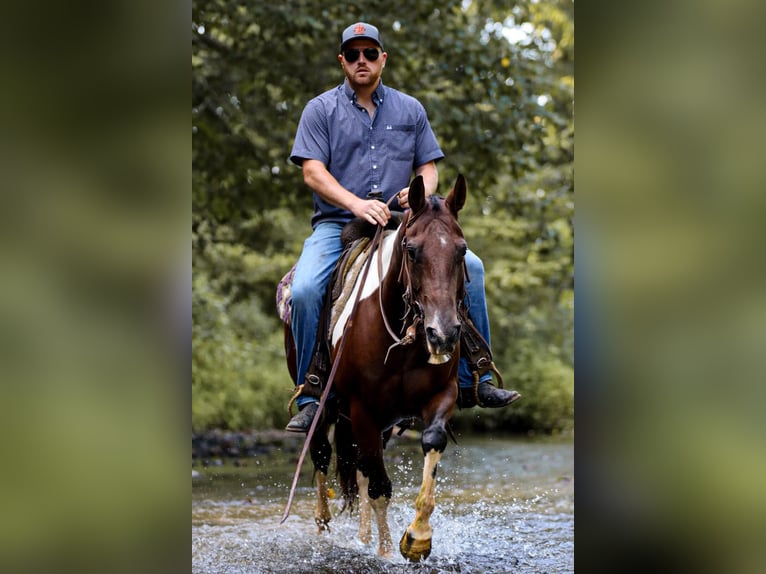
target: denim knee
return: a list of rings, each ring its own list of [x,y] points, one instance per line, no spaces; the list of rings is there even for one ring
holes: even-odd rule
[[[317,283],[316,278],[310,278],[307,280],[300,280],[296,281],[294,277],[291,289],[292,304],[295,308],[304,309],[309,309],[321,307],[323,296],[322,290]]]

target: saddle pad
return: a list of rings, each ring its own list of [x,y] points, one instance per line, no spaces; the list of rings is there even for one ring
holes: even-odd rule
[[[328,330],[328,334],[332,333],[339,317],[346,305],[359,275],[369,255],[369,240],[364,242],[363,249],[354,254],[347,260],[345,268],[342,271],[335,286],[341,285],[338,294],[333,289],[333,302]]]

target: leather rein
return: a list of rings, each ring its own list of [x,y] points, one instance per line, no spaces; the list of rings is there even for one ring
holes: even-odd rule
[[[402,319],[404,322],[412,311],[413,315],[412,323],[406,328],[405,335],[400,339],[390,325],[384,308],[382,290],[383,269],[382,260],[382,250],[378,250],[377,264],[378,274],[381,279],[381,285],[378,290],[379,309],[385,326],[394,343],[388,349],[384,360],[385,364],[392,349],[398,346],[408,345],[414,342],[416,338],[418,325],[422,322],[423,318],[422,308],[418,302],[414,300],[409,269],[406,252],[406,230],[426,208],[422,208],[418,213],[409,212],[406,219],[402,224],[405,228],[405,233],[401,242],[402,262],[399,274],[399,282],[405,286],[402,297],[405,304],[405,311]]]
[[[320,419],[336,374],[349,332],[354,321],[363,289],[372,261],[375,251],[379,249],[383,234],[383,226],[377,225],[375,234],[372,241],[370,254],[363,271],[355,300],[338,347],[337,353],[326,384],[321,396],[319,404],[306,437],[302,451],[298,461],[285,510],[280,524],[284,523],[289,515],[301,469],[312,438]],[[395,194],[385,204],[389,205],[399,194]],[[386,325],[390,332],[390,327],[386,321]],[[381,261],[379,257],[379,266]]]

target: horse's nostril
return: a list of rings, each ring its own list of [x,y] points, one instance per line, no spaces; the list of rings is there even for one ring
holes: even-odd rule
[[[431,343],[435,344],[439,342],[439,338],[436,330],[432,327],[426,327],[426,334],[428,339]]]

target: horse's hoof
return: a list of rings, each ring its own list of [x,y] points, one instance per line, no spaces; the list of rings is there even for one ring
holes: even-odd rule
[[[431,552],[431,539],[418,540],[413,537],[408,529],[404,534],[400,542],[400,551],[403,557],[413,562],[418,562],[428,557]]]

